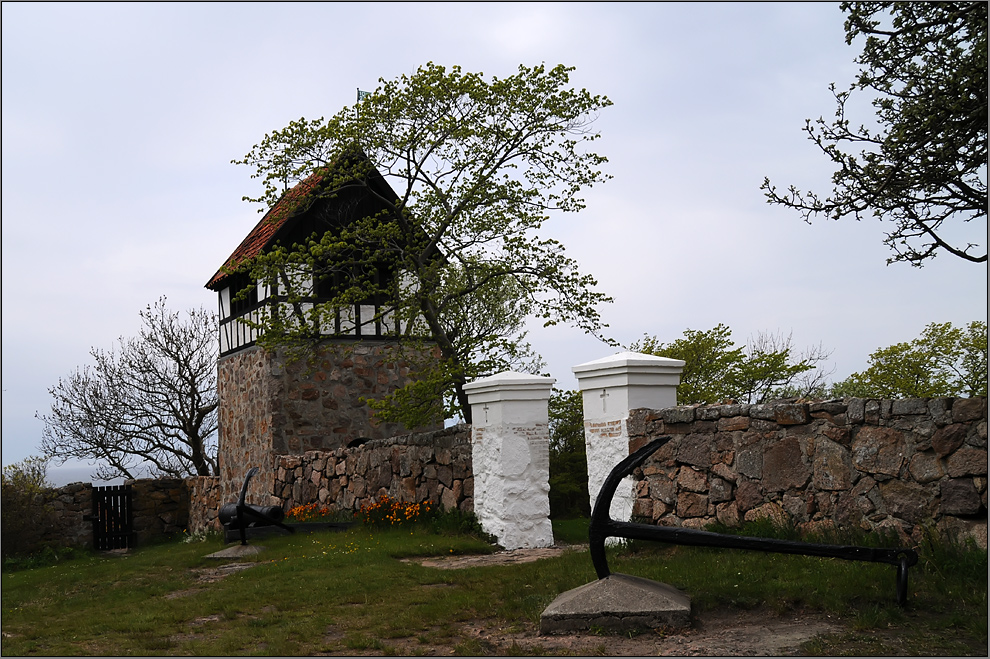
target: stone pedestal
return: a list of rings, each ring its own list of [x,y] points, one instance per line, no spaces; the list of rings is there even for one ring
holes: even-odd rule
[[[223,560],[228,559],[233,559],[247,557],[257,555],[263,551],[265,547],[257,545],[245,545],[237,544],[207,555],[206,558]]]
[[[631,352],[623,352],[612,356],[572,367],[583,396],[584,421],[589,480],[589,491],[592,511],[604,480],[616,464],[629,455],[629,440],[627,421],[630,410],[640,408],[661,409],[677,405],[676,390],[685,361]],[[617,490],[612,502],[611,518],[620,521],[629,521],[635,499],[633,478],[627,477]]]
[[[619,633],[651,630],[666,627],[676,629],[690,627],[690,597],[669,585],[638,577],[615,573],[604,579],[589,583],[561,594],[541,613],[540,634],[568,633],[596,628]]]
[[[549,453],[548,400],[555,379],[513,372],[505,372],[464,385],[472,409],[472,454],[474,473],[474,511],[483,529],[497,537],[499,544],[507,549],[546,547],[553,545],[552,527],[549,518]]]

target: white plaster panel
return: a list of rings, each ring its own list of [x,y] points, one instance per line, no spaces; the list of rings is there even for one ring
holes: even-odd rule
[[[361,333],[364,334],[374,334],[375,328],[373,323],[376,313],[375,305],[360,305],[359,310],[362,328]]]
[[[500,544],[508,549],[553,545],[552,530],[549,520],[549,438],[547,404],[554,379],[515,373],[504,373],[471,383],[465,387],[472,407],[472,449],[475,479],[475,512],[483,528],[497,537]]]
[[[340,322],[341,334],[354,334],[356,325],[355,320],[355,312],[353,307],[348,307],[340,310]]]
[[[279,275],[277,285],[278,294],[283,296],[289,293],[285,280],[287,279],[293,290],[296,295],[304,296],[309,296],[313,295],[314,289],[314,283],[311,271],[306,266],[287,266],[284,279]],[[259,287],[259,299],[262,299],[262,291]]]
[[[629,454],[629,438],[626,422],[630,410],[643,407],[657,409],[676,406],[676,390],[685,361],[629,352],[624,352],[573,367],[582,395],[589,480],[590,503],[593,509],[605,479],[614,467]],[[630,476],[625,478],[616,490],[610,509],[611,518],[620,521],[630,521],[635,497],[635,482]]]
[[[628,456],[628,435],[625,419],[617,419],[609,421],[585,421],[586,450],[588,466],[590,503],[593,510],[603,483],[605,479],[617,463]],[[634,501],[634,480],[627,476],[616,490],[610,509],[612,518],[618,521],[629,521]]]
[[[220,311],[220,319],[227,318],[230,314],[231,305],[230,300],[230,287],[226,287],[220,291],[219,297]]]
[[[514,372],[504,372],[468,383],[464,387],[472,407],[472,422],[476,424],[491,425],[518,425],[532,423],[546,423],[548,419],[547,402],[556,379]]]
[[[679,372],[686,363],[682,360],[626,351],[571,367],[576,375],[587,373],[618,374],[628,377],[633,376],[638,373],[654,372],[663,373],[675,370]]]
[[[503,450],[501,464],[503,474],[507,477],[522,476],[530,462],[530,453],[529,446],[524,437],[511,432],[503,436]]]
[[[383,334],[398,334],[398,328],[392,324],[397,324],[395,317],[395,313],[390,310],[384,313],[381,319],[382,330]]]

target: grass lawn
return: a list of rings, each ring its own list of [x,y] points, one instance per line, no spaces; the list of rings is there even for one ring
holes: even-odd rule
[[[480,620],[510,628],[534,628],[543,609],[559,594],[596,578],[586,548],[532,563],[442,570],[398,559],[491,552],[494,548],[474,536],[438,534],[420,526],[383,529],[358,526],[345,532],[265,538],[251,542],[267,550],[246,560],[257,564],[214,581],[203,581],[225,562],[204,557],[224,547],[218,538],[147,546],[120,556],[89,554],[44,567],[4,571],[2,578],[2,655],[305,655],[319,653],[430,654],[437,645],[449,646],[457,654],[485,654],[487,649],[461,635],[464,624]],[[810,654],[892,654],[899,650],[921,655],[985,654],[987,643],[987,552],[947,547],[923,548],[922,562],[912,570],[908,606],[902,610],[896,604],[893,566],[751,552],[641,544],[609,551],[612,570],[667,582],[689,593],[695,610],[731,608],[773,612],[810,611],[838,614],[851,621],[848,634],[817,639],[805,649]],[[586,541],[586,519],[554,524],[557,540]]]

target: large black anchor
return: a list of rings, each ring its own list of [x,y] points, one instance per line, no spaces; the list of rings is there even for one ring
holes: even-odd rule
[[[596,500],[589,528],[590,553],[598,578],[603,579],[611,575],[605,552],[605,541],[609,537],[654,541],[691,546],[704,546],[829,557],[853,560],[887,563],[897,567],[897,601],[902,606],[906,603],[908,586],[908,569],[919,561],[915,550],[905,548],[891,549],[806,543],[806,542],[728,535],[680,527],[669,527],[617,521],[610,518],[609,511],[615,491],[622,479],[644,463],[646,459],[670,440],[671,436],[662,436],[636,451],[618,463],[605,480]]]
[[[247,545],[247,534],[246,530],[250,525],[257,526],[268,526],[273,525],[284,529],[291,533],[295,532],[294,528],[283,523],[284,513],[279,506],[267,506],[249,505],[245,503],[247,490],[251,479],[258,471],[258,467],[252,467],[247,474],[241,490],[238,502],[224,505],[220,508],[218,515],[221,523],[229,530],[238,529],[240,533],[241,545]]]

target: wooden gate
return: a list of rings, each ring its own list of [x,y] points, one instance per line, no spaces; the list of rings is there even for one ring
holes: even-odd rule
[[[132,494],[130,485],[93,487],[92,497],[92,515],[86,518],[93,523],[93,535],[94,549],[103,550],[130,548],[134,546],[134,532],[132,526]]]

